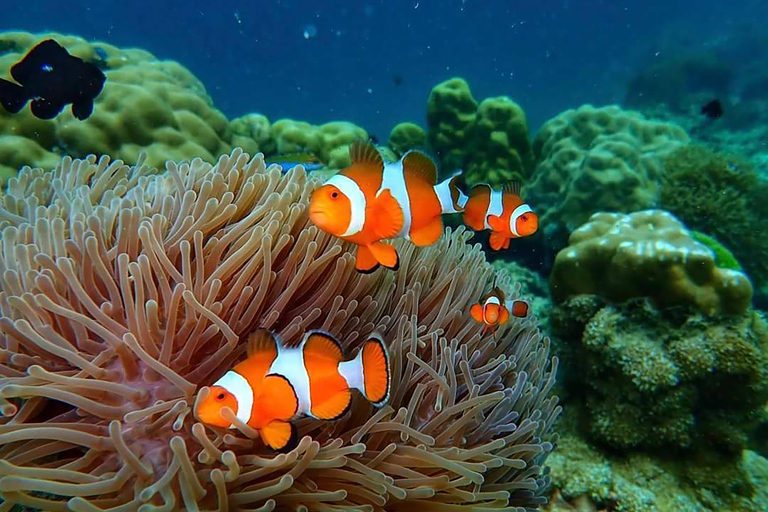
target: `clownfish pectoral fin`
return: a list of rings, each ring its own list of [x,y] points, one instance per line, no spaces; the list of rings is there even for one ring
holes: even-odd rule
[[[380,266],[374,255],[368,247],[363,245],[359,245],[357,250],[356,259],[356,263],[355,265],[358,272],[368,274],[373,272]]]
[[[346,380],[337,372],[342,359],[342,349],[339,341],[329,333],[319,330],[313,330],[308,332],[303,345],[303,353],[304,363],[310,383],[311,405],[310,415],[320,420],[334,420],[344,415],[351,406],[351,393]]]
[[[437,182],[437,166],[433,159],[421,151],[415,150],[409,150],[402,158],[403,171],[406,175],[417,176],[424,180],[429,185],[434,186]]]
[[[394,246],[378,242],[367,246],[367,249],[371,252],[378,263],[392,270],[398,270],[399,266],[399,257],[397,251]]]
[[[501,307],[498,321],[498,325],[503,325],[507,322],[508,322],[510,318],[510,314],[507,308],[505,307]]]
[[[388,351],[383,337],[377,333],[372,333],[365,342],[360,352],[356,358],[361,361],[363,384],[362,392],[367,400],[377,407],[382,407],[388,400],[390,392],[391,382],[391,374]]]
[[[439,240],[443,232],[443,226],[441,217],[436,217],[434,220],[425,226],[417,230],[412,230],[409,237],[412,243],[421,247],[430,245]]]
[[[489,215],[487,221],[488,219],[488,224],[493,231],[504,231],[505,226],[503,221],[500,216],[494,215]]]
[[[373,210],[373,221],[374,231],[379,239],[385,239],[392,238],[398,235],[404,224],[404,216],[403,209],[394,197],[389,189],[384,189],[376,198]]]
[[[470,309],[470,314],[474,320],[478,322],[483,323],[483,307],[479,304],[474,304]]]
[[[502,250],[506,244],[507,248],[509,245],[509,238],[505,236],[497,231],[492,231],[489,238],[489,243],[492,249],[496,251]]]
[[[384,161],[380,153],[371,142],[360,139],[358,139],[349,146],[349,154],[352,164],[361,163],[369,165],[373,168],[380,170],[384,170]]]
[[[262,428],[259,432],[261,438],[264,443],[272,449],[279,452],[288,452],[295,448],[298,443],[298,432],[296,426],[290,422],[279,420],[274,420]]]

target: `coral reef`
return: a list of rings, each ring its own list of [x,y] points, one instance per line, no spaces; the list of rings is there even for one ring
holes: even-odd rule
[[[316,126],[305,122],[288,119],[281,119],[272,123],[272,136],[275,142],[277,153],[308,152],[314,154],[327,164],[331,169],[339,169],[350,165],[348,146],[357,139],[367,139],[368,135],[365,130],[351,123],[341,121],[331,122]]]
[[[638,297],[649,297],[659,306],[693,305],[706,314],[742,313],[751,305],[752,285],[744,274],[735,270],[717,267],[714,253],[706,246],[694,240],[680,221],[667,212],[660,210],[646,210],[630,214],[608,213],[595,213],[589,221],[574,231],[569,238],[569,245],[557,254],[550,278],[551,293],[555,300],[562,301],[573,295],[594,294],[619,302]]]
[[[746,445],[749,433],[755,428],[759,413],[768,398],[768,327],[760,315],[752,311],[730,317],[708,318],[684,308],[667,312],[654,309],[647,300],[634,300],[618,306],[606,305],[596,296],[582,295],[568,300],[551,313],[552,330],[569,350],[559,351],[571,368],[572,381],[569,387],[583,402],[583,423],[591,438],[604,445],[619,449],[673,449],[692,457],[715,453],[724,461],[737,456]]]
[[[418,149],[423,148],[426,144],[426,140],[427,136],[422,127],[414,123],[408,122],[404,122],[396,125],[391,131],[388,140],[388,147],[399,157],[407,151],[411,149]]]
[[[110,154],[127,162],[135,163],[140,151],[146,151],[148,165],[159,166],[167,159],[200,157],[211,163],[221,153],[231,150],[232,136],[227,118],[214,107],[201,82],[182,66],[174,61],[160,61],[148,52],[138,49],[120,49],[105,43],[92,43],[78,37],[56,34],[37,35],[23,32],[0,33],[0,43],[6,50],[0,57],[0,76],[7,77],[11,66],[25,55],[36,43],[48,38],[54,38],[74,55],[99,66],[107,77],[102,93],[96,99],[93,114],[85,121],[76,120],[67,107],[55,120],[45,121],[32,116],[28,107],[18,114],[9,114],[0,107],[0,179],[9,179],[23,165],[30,164],[51,167],[64,155]],[[239,138],[236,143],[244,145],[249,152],[257,150],[247,139]]]
[[[758,287],[768,283],[768,236],[754,228],[763,224],[768,216],[768,183],[761,178],[748,163],[735,156],[719,154],[699,145],[691,145],[680,148],[667,156],[664,162],[665,170],[661,180],[659,205],[679,217],[688,227],[705,233],[714,237],[731,251]]]
[[[616,106],[596,108],[588,104],[576,109],[564,112],[544,124],[532,143],[537,165],[532,181],[524,190],[525,197],[540,214],[540,224],[548,238],[553,238],[552,245],[558,248],[570,232],[598,211],[630,212],[655,206],[658,199],[658,183],[663,170],[662,157],[688,141],[688,137],[683,130],[674,125],[648,120],[638,113],[623,110]]]
[[[751,512],[768,509],[768,493],[765,486],[768,476],[768,460],[746,449],[741,457],[729,465],[707,464],[699,465],[688,460],[663,459],[643,453],[616,454],[600,450],[580,437],[571,417],[572,408],[568,407],[566,414],[557,426],[561,433],[558,443],[558,448],[548,460],[552,471],[553,495],[545,509],[548,512],[622,511],[627,512],[719,512],[725,510],[732,512]]]
[[[146,167],[143,157],[132,167],[108,158],[65,159],[51,172],[25,167],[10,183],[0,209],[0,375],[0,487],[6,511],[15,503],[51,511],[148,510],[366,510],[373,511],[534,509],[545,502],[543,494],[549,478],[543,464],[553,446],[551,428],[561,409],[551,394],[557,363],[532,320],[510,322],[492,339],[481,336],[481,327],[470,320],[468,310],[496,275],[477,246],[466,245],[467,233],[460,228],[426,249],[399,242],[400,270],[363,275],[356,272],[350,246],[308,224],[308,196],[318,185],[298,165],[285,175],[236,148],[213,166],[199,159],[179,164],[169,161],[163,174]],[[361,399],[339,421],[300,420],[298,447],[288,454],[270,454],[246,425],[227,431],[203,426],[190,413],[195,400],[205,396],[211,383],[244,354],[244,339],[255,326],[274,329],[290,344],[309,328],[323,328],[340,337],[347,352],[374,329],[390,344],[393,389],[388,405],[376,411]]]
[[[498,187],[511,180],[525,180],[533,173],[534,157],[528,131],[527,121],[522,108],[506,96],[487,98],[478,105],[473,97],[466,81],[460,78],[453,78],[435,86],[430,93],[427,110],[428,138],[431,148],[438,154],[444,167],[449,172],[459,168],[463,169],[465,182],[469,186],[483,182]]]

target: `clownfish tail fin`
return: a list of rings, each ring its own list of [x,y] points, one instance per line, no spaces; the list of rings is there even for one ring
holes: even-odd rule
[[[441,208],[442,214],[459,213],[464,211],[468,198],[459,187],[458,183],[461,177],[462,171],[458,170],[452,175],[443,181],[433,187],[439,201]]]
[[[377,407],[381,407],[386,404],[390,396],[391,380],[391,371],[388,351],[383,337],[377,333],[372,333],[364,342],[363,346],[354,359],[339,364],[339,372],[347,381],[350,388],[359,390],[367,400]]]

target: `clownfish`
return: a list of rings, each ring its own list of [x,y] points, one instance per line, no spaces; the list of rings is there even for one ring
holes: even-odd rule
[[[351,406],[353,389],[358,389],[375,407],[383,407],[387,402],[390,394],[391,378],[388,352],[383,338],[375,332],[369,336],[354,359],[345,361],[340,343],[331,334],[317,330],[307,332],[298,346],[288,347],[271,331],[260,329],[251,334],[247,348],[248,357],[228,371],[211,386],[209,395],[199,403],[195,411],[198,419],[204,424],[224,428],[236,428],[220,414],[224,407],[229,407],[239,420],[257,430],[264,444],[276,451],[290,451],[298,443],[298,432],[292,420],[305,415],[322,420],[334,420],[344,415]]]
[[[520,182],[513,181],[504,186],[501,191],[493,190],[488,184],[480,184],[473,187],[465,206],[463,218],[466,225],[476,231],[487,229],[491,230],[489,241],[492,250],[508,249],[511,238],[519,238],[534,234],[538,228],[538,218],[529,205],[524,202],[520,195]]]
[[[380,241],[400,237],[406,238],[418,246],[428,246],[437,241],[443,233],[442,213],[460,213],[466,199],[456,185],[459,172],[437,185],[437,167],[433,160],[424,153],[414,150],[409,151],[397,162],[386,162],[372,144],[358,140],[348,147],[352,164],[333,176],[312,194],[309,209],[309,217],[319,228],[346,241],[357,243],[356,270],[365,273],[373,272],[380,265],[395,271],[400,263],[396,248]]]
[[[511,299],[506,301],[504,292],[499,287],[495,286],[492,290],[477,303],[472,306],[470,310],[470,314],[474,320],[485,325],[483,332],[484,333],[488,330],[494,331],[504,324],[510,319],[510,315],[519,318],[524,318],[528,315],[529,307],[526,301]]]

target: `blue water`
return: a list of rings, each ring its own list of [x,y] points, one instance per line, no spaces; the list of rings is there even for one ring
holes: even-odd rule
[[[123,46],[143,47],[160,58],[180,61],[203,81],[216,106],[230,118],[257,111],[273,119],[291,117],[316,123],[348,119],[384,140],[394,124],[408,119],[423,125],[428,94],[433,85],[452,76],[466,77],[477,100],[494,95],[508,95],[523,106],[533,129],[563,110],[589,102],[599,104],[622,102],[627,82],[638,66],[684,48],[698,49],[757,27],[768,17],[768,3],[763,0],[711,1],[671,0],[572,0],[516,1],[488,0],[326,1],[286,0],[251,2],[192,0],[157,0],[150,2],[90,2],[82,0],[5,0],[0,18],[0,30],[57,31]],[[749,51],[731,56],[738,62],[746,62],[755,57]]]

